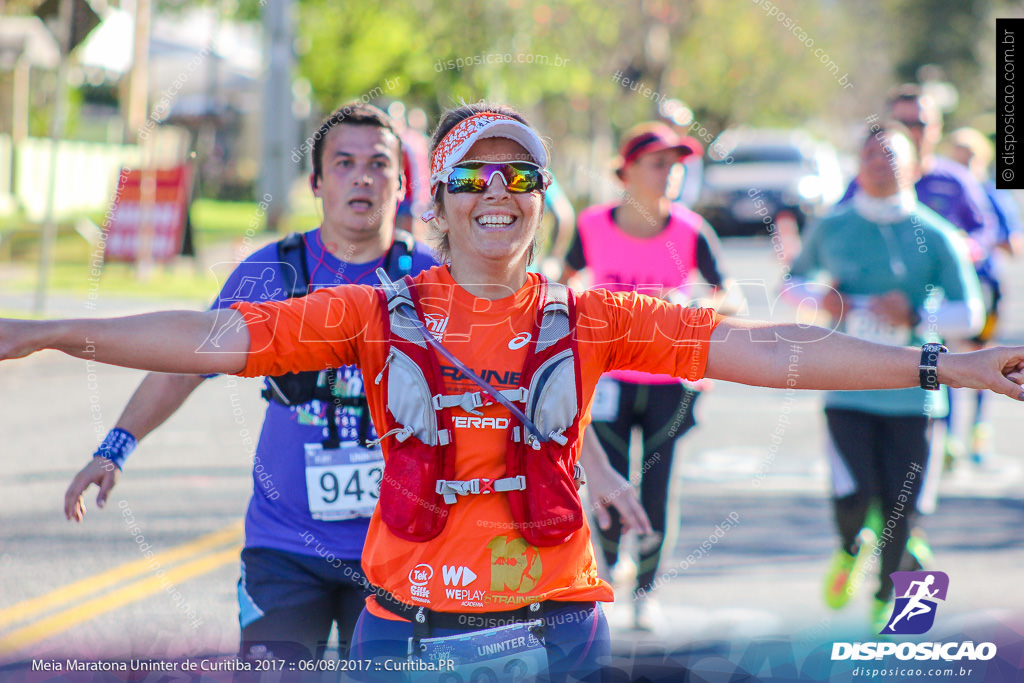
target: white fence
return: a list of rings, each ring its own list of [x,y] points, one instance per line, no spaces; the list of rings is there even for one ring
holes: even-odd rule
[[[170,129],[148,139],[148,151],[141,146],[61,140],[58,144],[55,213],[58,218],[90,212],[106,211],[115,193],[121,166],[138,167],[145,158],[150,165],[169,166],[180,162],[183,156],[185,138],[181,131]],[[29,221],[40,222],[45,218],[50,179],[51,141],[46,138],[27,138],[13,148],[9,136],[0,134],[0,215],[20,210]]]
[[[117,145],[71,141],[59,141],[57,149],[57,168],[55,202],[55,215],[62,216],[79,213],[105,210],[115,193],[119,170],[123,166],[137,166],[141,160],[141,149],[136,146]],[[15,166],[14,189],[16,200],[29,220],[38,222],[45,218],[50,179],[51,143],[49,139],[27,138],[15,149]]]

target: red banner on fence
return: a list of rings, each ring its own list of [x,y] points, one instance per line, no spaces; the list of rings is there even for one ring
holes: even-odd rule
[[[191,189],[191,167],[186,164],[169,169],[123,169],[120,175],[113,209],[106,236],[105,261],[136,261],[165,262],[182,253]]]

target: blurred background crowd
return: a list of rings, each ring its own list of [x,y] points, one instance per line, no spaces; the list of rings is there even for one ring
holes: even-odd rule
[[[151,282],[150,292],[209,298],[217,286],[203,264],[204,250],[247,234],[306,229],[320,220],[307,188],[311,131],[336,105],[356,99],[380,105],[406,124],[413,154],[443,109],[463,101],[503,100],[518,106],[554,142],[554,175],[575,209],[612,198],[619,189],[608,165],[622,132],[640,121],[659,119],[701,142],[707,154],[689,162],[681,200],[702,212],[721,236],[766,234],[748,194],[751,187],[763,191],[774,214],[785,209],[801,225],[836,202],[855,171],[855,151],[868,117],[884,115],[886,94],[896,83],[919,82],[945,114],[947,132],[967,125],[990,137],[994,132],[994,18],[1022,12],[1012,2],[895,0],[868,3],[807,1],[582,3],[574,0],[530,1],[450,7],[422,1],[340,5],[319,1],[63,0],[8,0],[0,4],[0,261],[5,292],[36,290],[35,309],[42,312],[45,288],[87,292],[90,256],[108,225],[122,167],[149,169],[187,168],[182,195],[190,221],[171,251],[200,259],[153,273],[144,267],[149,259],[174,265],[173,254],[106,255],[141,262],[105,271],[101,291],[132,290],[136,265]]]

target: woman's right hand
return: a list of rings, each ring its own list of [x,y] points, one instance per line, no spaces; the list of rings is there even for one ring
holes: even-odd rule
[[[111,491],[117,483],[120,471],[113,461],[103,457],[97,456],[77,473],[66,491],[64,508],[66,519],[81,522],[85,514],[84,494],[90,485],[94,484],[100,488],[96,500],[98,508],[103,508]]]

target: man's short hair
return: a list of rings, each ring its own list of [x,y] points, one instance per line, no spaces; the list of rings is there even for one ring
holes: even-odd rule
[[[907,83],[896,87],[891,90],[887,98],[887,105],[890,109],[898,102],[908,101],[917,102],[926,94],[920,85],[911,83]]]
[[[378,127],[391,133],[396,141],[397,160],[399,173],[401,174],[403,165],[403,152],[401,140],[393,121],[385,112],[375,106],[358,100],[340,107],[329,116],[323,120],[313,137],[313,144],[311,152],[314,177],[318,180],[322,178],[322,164],[325,141],[330,130],[339,125],[361,125]]]
[[[890,114],[896,104],[902,102],[910,102],[919,106],[925,117],[931,117],[922,119],[928,123],[942,123],[943,114],[935,100],[919,84],[907,83],[899,86],[890,91],[887,100],[887,108]]]

